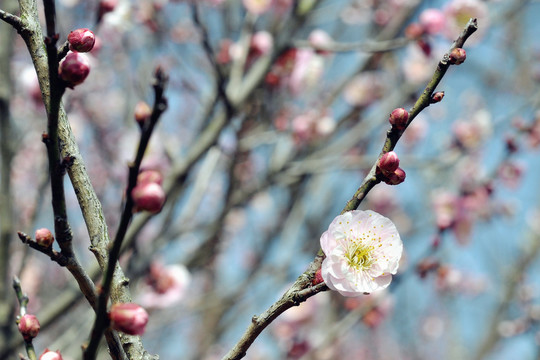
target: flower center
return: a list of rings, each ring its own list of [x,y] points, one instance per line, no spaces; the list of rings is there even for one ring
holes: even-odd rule
[[[350,266],[359,270],[366,270],[370,268],[374,261],[371,255],[374,248],[373,246],[368,246],[358,242],[353,242],[348,248],[345,254],[347,261]]]

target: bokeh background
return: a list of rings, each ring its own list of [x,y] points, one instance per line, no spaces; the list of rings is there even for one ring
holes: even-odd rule
[[[248,351],[247,359],[537,359],[539,346],[540,294],[538,253],[540,242],[539,181],[540,114],[538,110],[540,71],[539,24],[540,5],[537,1],[299,0],[120,1],[96,24],[98,1],[59,0],[56,6],[60,40],[73,29],[86,27],[95,32],[99,42],[90,55],[91,71],[87,81],[65,94],[64,105],[94,186],[103,204],[111,235],[117,227],[127,175],[127,162],[133,158],[140,132],[132,114],[137,101],[152,103],[152,73],[159,64],[169,75],[168,108],[154,133],[142,167],[161,171],[172,185],[164,211],[153,217],[136,214],[121,263],[131,282],[132,297],[150,312],[150,322],[143,339],[146,349],[164,359],[219,359],[236,343],[254,315],[262,312],[277,300],[316,255],[320,235],[345,206],[375,162],[389,128],[388,115],[395,107],[411,108],[433,74],[437,64],[470,17],[477,17],[479,29],[466,44],[467,58],[462,65],[452,66],[437,89],[446,93],[443,100],[420,113],[395,148],[408,177],[397,187],[379,183],[360,206],[388,216],[399,229],[405,251],[398,274],[386,291],[349,299],[327,291],[284,313],[267,328]],[[1,24],[5,47],[14,49],[0,71],[10,77],[14,89],[8,95],[11,116],[2,118],[2,208],[12,215],[2,217],[3,243],[10,255],[2,265],[3,301],[12,305],[11,275],[19,275],[33,311],[43,324],[36,348],[60,349],[65,359],[80,358],[80,345],[87,340],[94,317],[67,271],[19,242],[16,230],[32,234],[39,227],[53,227],[45,148],[40,140],[47,123],[35,72],[23,41],[7,24]],[[69,213],[79,257],[91,274],[99,277],[77,201],[66,178]],[[8,315],[0,344],[7,359],[23,351],[14,323],[15,314]],[[0,9],[17,9],[15,2],[3,1]]]

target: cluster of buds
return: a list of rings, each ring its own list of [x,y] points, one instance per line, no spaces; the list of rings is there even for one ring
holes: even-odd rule
[[[96,41],[94,33],[86,28],[80,28],[70,32],[68,39],[69,47],[71,51],[60,64],[59,69],[59,76],[65,82],[68,87],[72,88],[77,85],[82,83],[86,78],[90,71],[90,64],[89,60],[85,55],[81,54],[92,50]]]
[[[397,155],[393,150],[389,152],[384,154],[379,160],[376,171],[380,179],[386,183],[390,185],[397,185],[401,183],[405,180],[406,175],[404,170],[399,167],[399,159]]]
[[[36,243],[46,248],[51,247],[54,241],[54,237],[50,230],[46,228],[42,228],[35,231],[35,239]]]
[[[389,121],[392,126],[393,127],[401,131],[404,130],[407,125],[408,119],[409,119],[409,115],[407,111],[403,108],[395,108],[391,113],[389,117]]]
[[[45,350],[41,355],[39,358],[39,360],[63,360],[63,359],[60,352],[58,351],[53,351],[46,349]]]
[[[138,305],[133,303],[117,303],[112,306],[109,315],[111,326],[114,329],[130,335],[141,335],[144,333],[146,325],[148,321],[148,314],[145,309]]]
[[[19,331],[22,335],[25,341],[30,341],[38,335],[40,329],[40,325],[38,320],[35,315],[26,314],[19,319],[18,327]]]
[[[132,190],[131,195],[135,205],[135,211],[148,211],[152,213],[157,213],[161,211],[166,199],[166,195],[162,187],[163,176],[158,171],[152,170],[147,170],[142,172],[138,175],[136,187]]]

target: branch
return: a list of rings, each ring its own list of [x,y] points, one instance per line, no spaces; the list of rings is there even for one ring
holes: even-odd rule
[[[222,360],[242,359],[251,345],[258,336],[272,321],[289,308],[320,292],[329,289],[325,286],[319,286],[311,287],[311,280],[324,259],[324,254],[320,248],[317,255],[309,265],[307,270],[301,275],[284,295],[266,311],[258,317],[254,316],[250,325],[238,342]],[[431,96],[450,65],[449,60],[449,55],[445,54],[439,64],[432,78],[410,112],[407,127],[417,115],[430,104]],[[356,209],[367,194],[379,181],[375,175],[377,160],[353,197],[345,206],[342,213]],[[456,47],[462,47],[468,37],[478,29],[476,19],[471,19],[466,26],[462,33],[452,46],[449,52]],[[387,137],[380,155],[393,149],[404,131],[398,132],[392,129],[387,133]]]
[[[0,9],[0,20],[2,20],[11,25],[18,33],[22,33],[25,29],[23,23],[20,18],[10,13]]]
[[[128,185],[126,191],[126,202],[121,217],[120,223],[109,255],[107,268],[103,276],[102,286],[99,296],[96,316],[89,345],[84,353],[84,360],[91,360],[95,359],[100,340],[105,330],[108,326],[107,309],[107,305],[116,264],[120,255],[120,250],[133,214],[134,204],[131,194],[137,183],[137,178],[144,154],[155,126],[160,117],[167,107],[167,100],[163,95],[168,79],[162,70],[158,68],[155,74],[156,80],[154,86],[155,98],[153,110],[151,117],[143,126],[140,140],[135,159],[133,163],[129,165],[129,174]]]

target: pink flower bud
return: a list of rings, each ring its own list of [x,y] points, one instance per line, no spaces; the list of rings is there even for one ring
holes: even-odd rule
[[[65,58],[60,65],[59,72],[60,77],[67,83],[67,86],[72,87],[76,85],[80,84],[85,80],[88,75],[90,71],[90,66],[88,58],[84,55],[76,52],[71,52]]]
[[[137,178],[137,185],[139,185],[151,183],[155,183],[159,185],[161,185],[163,180],[163,176],[162,175],[159,171],[155,170],[145,170],[140,172]]]
[[[464,49],[460,48],[454,48],[450,53],[449,57],[450,61],[450,64],[453,64],[458,65],[464,62],[466,58],[466,52]]]
[[[45,350],[41,355],[39,358],[39,360],[63,360],[63,359],[60,352],[58,351],[53,351],[46,349]]]
[[[399,159],[397,155],[394,151],[390,151],[390,152],[384,154],[380,159],[378,164],[378,168],[383,174],[388,175],[393,173],[398,169],[399,165]]]
[[[398,109],[394,109],[390,115],[389,120],[390,124],[400,130],[404,129],[407,123],[409,116],[408,112],[403,108],[396,108]]]
[[[134,117],[137,123],[142,126],[150,117],[152,113],[152,109],[150,107],[147,103],[143,101],[139,101],[136,105],[135,108]]]
[[[35,231],[35,239],[38,244],[45,247],[49,247],[53,244],[54,240],[54,237],[50,230],[46,228],[42,228]]]
[[[145,332],[145,327],[148,321],[148,313],[143,308],[136,304],[132,303],[117,303],[112,306],[109,315],[111,322],[111,327],[117,330],[130,335],[141,335]]]
[[[131,194],[135,205],[135,211],[148,211],[152,213],[156,213],[160,212],[165,202],[166,198],[165,192],[161,186],[157,183],[151,182],[153,183],[145,183],[138,185],[133,189]]]
[[[40,329],[40,325],[38,320],[36,316],[27,314],[20,318],[18,326],[19,331],[23,336],[23,338],[27,341],[31,340],[38,335]]]
[[[94,46],[95,42],[95,36],[93,32],[85,28],[80,28],[82,29],[77,29],[70,32],[68,36],[68,41],[70,45],[70,50],[80,52],[88,52],[92,50]]]
[[[397,168],[394,172],[388,175],[384,181],[386,184],[393,185],[397,185],[401,183],[405,180],[406,175],[403,169],[399,168]]]
[[[440,92],[435,92],[432,96],[430,103],[436,103],[441,102],[444,96],[444,91],[438,91]]]

